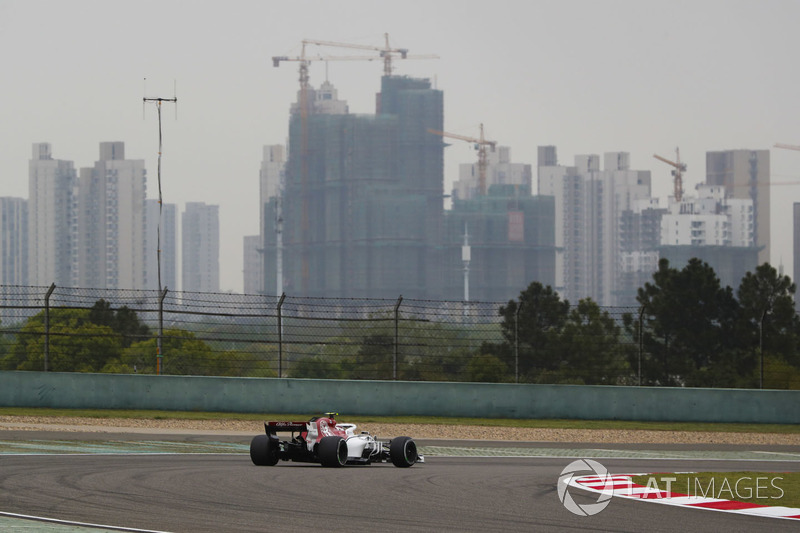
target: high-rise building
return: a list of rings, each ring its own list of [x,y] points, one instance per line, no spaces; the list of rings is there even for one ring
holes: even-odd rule
[[[710,151],[706,153],[706,184],[723,186],[729,199],[750,199],[753,204],[755,245],[759,248],[758,263],[762,264],[770,261],[770,151],[765,150],[736,149],[738,150]]]
[[[146,199],[147,211],[147,229],[145,254],[146,258],[146,271],[148,288],[153,290],[166,289],[173,291],[178,290],[177,271],[177,204],[164,203],[159,210],[159,201],[155,199]],[[160,240],[160,272],[161,284],[159,288],[159,242]]]
[[[34,143],[32,153],[32,158],[29,163],[28,236],[28,283],[37,286],[48,286],[53,283],[59,286],[77,286],[77,256],[75,242],[77,237],[76,196],[77,177],[73,161],[53,159],[50,143]]]
[[[792,279],[794,283],[800,285],[800,203],[796,202],[793,205],[793,277]],[[796,307],[800,308],[800,295],[795,296]]]
[[[264,294],[263,260],[262,255],[262,237],[259,235],[243,236],[243,289],[245,294]]]
[[[260,222],[260,227],[264,228],[264,205],[267,204],[270,198],[278,196],[281,188],[286,160],[285,155],[285,147],[282,145],[269,145],[263,147],[263,154],[260,171],[260,203],[261,209]]]
[[[182,290],[186,292],[218,292],[220,288],[219,239],[219,205],[208,205],[202,202],[187,202],[182,217],[181,231],[182,237]]]
[[[555,146],[539,147],[539,156],[546,165],[540,163],[538,167],[539,195],[551,195],[555,197],[556,227],[556,246],[560,251],[556,264],[556,286],[564,298],[574,303],[589,296],[600,305],[617,305],[628,297],[622,295],[623,278],[628,278],[622,270],[624,246],[621,231],[625,213],[635,208],[637,201],[650,198],[650,171],[638,171],[629,169],[629,153],[613,152],[604,154],[604,169],[600,169],[599,155],[577,155],[573,167],[558,166]]]
[[[487,195],[477,195],[466,201],[454,196],[452,209],[445,213],[442,277],[445,300],[493,301],[506,301],[517,298],[533,281],[554,287],[555,281],[555,199],[551,196],[531,196],[529,185],[490,185]],[[464,258],[463,246],[469,246],[469,254]]]
[[[623,210],[620,219],[620,271],[617,292],[617,306],[636,306],[638,289],[648,282],[652,282],[652,274],[657,270],[660,257],[658,250],[661,242],[661,219],[668,209],[661,207],[658,198],[643,198],[633,202],[630,209]]]
[[[308,113],[299,113],[296,105],[290,120],[289,152],[286,168],[286,184],[283,199],[284,287],[295,294],[310,296],[439,298],[442,294],[440,251],[443,213],[443,141],[427,129],[441,130],[443,122],[443,96],[441,91],[431,88],[429,80],[397,76],[383,76],[376,115],[350,115],[329,84],[324,90],[331,98],[309,98],[310,102],[322,101],[324,105],[311,104]]]
[[[524,186],[528,191],[532,191],[532,172],[530,164],[512,163],[510,156],[510,148],[506,146],[499,146],[492,150],[487,150],[486,181],[487,190],[493,185],[513,185]],[[459,165],[459,179],[454,183],[453,198],[465,200],[474,198],[478,196],[479,180],[479,164],[475,163]]]
[[[146,173],[143,160],[126,160],[124,142],[101,142],[99,159],[94,166],[80,169],[77,224],[78,230],[78,258],[79,286],[86,287],[122,289],[138,289],[153,288],[148,284],[146,264],[147,245],[146,241],[147,211],[145,207],[146,189]]]
[[[0,197],[0,285],[28,285],[28,201],[22,198]]]
[[[0,323],[6,325],[17,323],[30,315],[29,310],[12,307],[19,299],[19,290],[14,287],[28,285],[28,201],[22,198],[0,197],[0,301],[7,305],[0,306]]]
[[[251,243],[245,245],[245,286],[255,290],[257,294],[277,292],[279,294],[283,292],[282,281],[277,279],[278,275],[277,261],[281,255],[277,249],[279,239],[276,233],[282,228],[280,205],[285,173],[286,151],[283,145],[264,146],[260,174],[260,206],[259,242],[255,244]],[[331,85],[328,91],[321,93],[330,97],[319,102],[329,102],[331,106],[336,106],[336,92]]]
[[[754,204],[750,199],[729,198],[726,188],[720,185],[697,185],[697,197],[686,196],[679,202],[671,201],[668,212],[661,218],[661,237],[660,256],[669,260],[672,268],[682,269],[690,259],[697,258],[709,264],[718,276],[722,285],[737,288],[747,271],[754,271],[757,264],[758,249],[755,245]]]

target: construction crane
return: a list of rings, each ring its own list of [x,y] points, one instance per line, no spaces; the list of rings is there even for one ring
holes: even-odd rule
[[[681,202],[683,190],[682,183],[682,174],[686,169],[687,167],[685,163],[681,163],[680,158],[679,148],[676,148],[676,161],[672,161],[658,155],[654,154],[653,157],[674,167],[671,173],[674,178],[674,196],[676,202]]]
[[[771,186],[794,185],[800,185],[800,181],[786,181],[782,182],[773,182],[762,184],[755,184],[761,186]],[[777,148],[800,151],[800,145],[793,145],[787,144],[777,143],[773,146]]]
[[[392,73],[392,61],[398,54],[401,59],[438,59],[438,56],[430,54],[422,55],[409,55],[407,48],[392,48],[389,43],[389,34],[384,33],[385,43],[383,47],[350,43],[346,43],[327,41],[308,39],[303,39],[303,45],[310,44],[321,46],[325,46],[375,51],[379,52],[379,58],[382,58],[384,63],[384,75],[389,77]],[[373,60],[378,58],[371,57],[363,59]]]
[[[800,146],[796,145],[792,145],[786,144],[776,143],[773,147],[779,148],[793,150],[800,151]]]
[[[479,138],[475,138],[431,129],[426,130],[430,133],[444,137],[462,140],[473,144],[478,153],[478,191],[481,196],[486,195],[487,190],[486,177],[486,173],[488,164],[487,155],[487,146],[494,152],[498,141],[486,140],[484,136],[484,126],[480,123],[480,134]]]

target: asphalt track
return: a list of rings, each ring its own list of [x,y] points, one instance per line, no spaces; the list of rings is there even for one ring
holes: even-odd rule
[[[69,522],[110,525],[135,530],[183,532],[254,531],[466,531],[623,531],[627,532],[716,531],[798,531],[797,521],[745,516],[614,498],[605,510],[591,517],[579,517],[566,510],[557,497],[556,480],[571,459],[594,455],[611,472],[739,471],[752,470],[776,472],[800,471],[800,453],[792,447],[758,447],[759,453],[773,454],[781,460],[766,461],[734,459],[729,457],[751,457],[755,447],[717,447],[573,445],[563,443],[465,443],[495,450],[498,455],[523,448],[547,453],[558,446],[566,452],[560,457],[458,457],[428,456],[426,464],[403,469],[384,464],[329,470],[313,464],[282,463],[274,467],[254,467],[246,452],[173,454],[112,452],[71,455],[0,453],[0,513],[47,517]],[[58,526],[0,516],[0,528],[23,531],[78,531],[65,525]],[[250,440],[237,435],[227,438],[195,436],[158,436],[180,445],[201,445],[210,441],[242,447]],[[142,435],[73,435],[69,438],[88,446],[113,437],[118,443],[142,441]],[[64,433],[0,432],[0,441],[44,437],[54,440],[65,439]],[[464,442],[419,441],[419,445],[428,449],[466,446]],[[658,447],[665,457],[619,458],[615,453],[639,454]],[[598,498],[590,493],[570,492],[577,503],[594,503]],[[688,459],[668,459],[701,448],[706,448],[699,456]]]

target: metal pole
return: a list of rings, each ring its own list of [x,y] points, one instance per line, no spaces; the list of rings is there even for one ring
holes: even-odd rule
[[[282,306],[286,297],[285,293],[282,293],[279,299],[277,307],[278,334],[279,356],[279,361],[278,378],[282,377],[283,344],[282,333],[283,333],[282,316]]]
[[[520,302],[515,311],[515,382],[519,384],[519,336],[518,332],[519,320],[519,316],[522,306],[522,302]]]
[[[764,364],[763,341],[763,325],[767,312],[766,308],[762,314],[761,319],[759,323],[759,343],[760,365],[760,381],[759,388],[762,389],[764,388]]]
[[[163,206],[161,171],[161,166],[163,147],[162,122],[161,108],[162,102],[168,102],[175,103],[176,107],[176,118],[177,116],[177,97],[169,98],[149,98],[145,96],[143,99],[143,112],[144,106],[147,102],[152,102],[156,104],[158,120],[158,148],[157,171],[158,199],[158,203],[159,209],[158,213],[157,234],[157,274],[159,291],[162,290],[161,267],[161,226]]]
[[[156,104],[158,120],[158,150],[157,169],[158,203],[159,209],[158,213],[157,234],[157,272],[158,288],[160,292],[159,305],[159,331],[157,339],[157,352],[156,375],[161,375],[162,371],[162,362],[163,354],[162,349],[163,327],[163,302],[167,292],[167,287],[162,287],[161,268],[161,228],[163,205],[161,170],[161,166],[163,147],[162,121],[161,108],[162,102],[170,102],[176,104],[176,118],[177,116],[177,97],[169,98],[149,98],[145,96],[143,99],[143,112],[144,106],[147,102],[152,102]]]
[[[49,352],[49,336],[50,332],[49,319],[49,303],[50,297],[57,286],[53,283],[52,283],[45,295],[45,306],[44,327],[45,331],[44,354],[44,371],[48,372]]]
[[[167,293],[167,288],[164,288],[159,296],[158,313],[159,327],[157,341],[157,355],[156,374],[161,376],[162,370],[162,364],[163,352],[162,348],[163,342],[163,303]]]
[[[394,344],[393,365],[393,380],[397,380],[398,362],[399,329],[399,309],[403,298],[401,294],[396,303],[394,310],[394,322],[395,328]]]
[[[639,318],[639,341],[638,374],[638,386],[642,386],[642,369],[643,347],[643,317],[645,309],[644,306],[640,309]]]

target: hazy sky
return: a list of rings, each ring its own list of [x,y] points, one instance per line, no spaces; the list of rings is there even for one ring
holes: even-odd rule
[[[444,93],[446,130],[474,136],[483,122],[487,137],[512,148],[512,160],[535,165],[537,145],[557,145],[560,164],[571,164],[576,154],[630,151],[632,169],[653,170],[654,196],[665,198],[671,191],[670,167],[652,158],[653,152],[671,158],[677,145],[689,169],[683,180],[688,194],[705,176],[705,151],[743,148],[767,149],[777,142],[800,144],[800,104],[798,67],[800,4],[797,0],[616,0],[493,1],[453,0],[360,1],[236,0],[195,2],[168,0],[0,0],[0,196],[28,197],[27,175],[32,142],[52,142],[54,158],[73,160],[77,168],[94,165],[101,141],[125,141],[127,158],[147,160],[149,197],[156,198],[157,122],[155,107],[148,107],[143,119],[143,78],[147,78],[147,96],[170,97],[177,79],[178,119],[170,107],[164,107],[163,197],[169,203],[200,201],[220,205],[222,290],[242,290],[242,236],[258,233],[258,178],[263,145],[286,143],[289,108],[298,88],[296,62],[273,68],[273,55],[298,55],[302,38],[380,45],[387,31],[394,46],[408,48],[412,54],[438,54],[441,59],[396,61],[396,73],[431,78]],[[330,62],[327,75],[355,113],[373,113],[383,65],[377,62]],[[800,185],[772,187],[772,263],[791,275],[791,203],[800,200]],[[771,149],[772,181],[800,181],[800,152]],[[473,162],[476,154],[466,142],[446,149],[446,183],[457,178],[458,164]],[[325,65],[315,62],[310,71],[313,86],[325,79]],[[328,49],[322,53],[364,55],[356,50]]]

